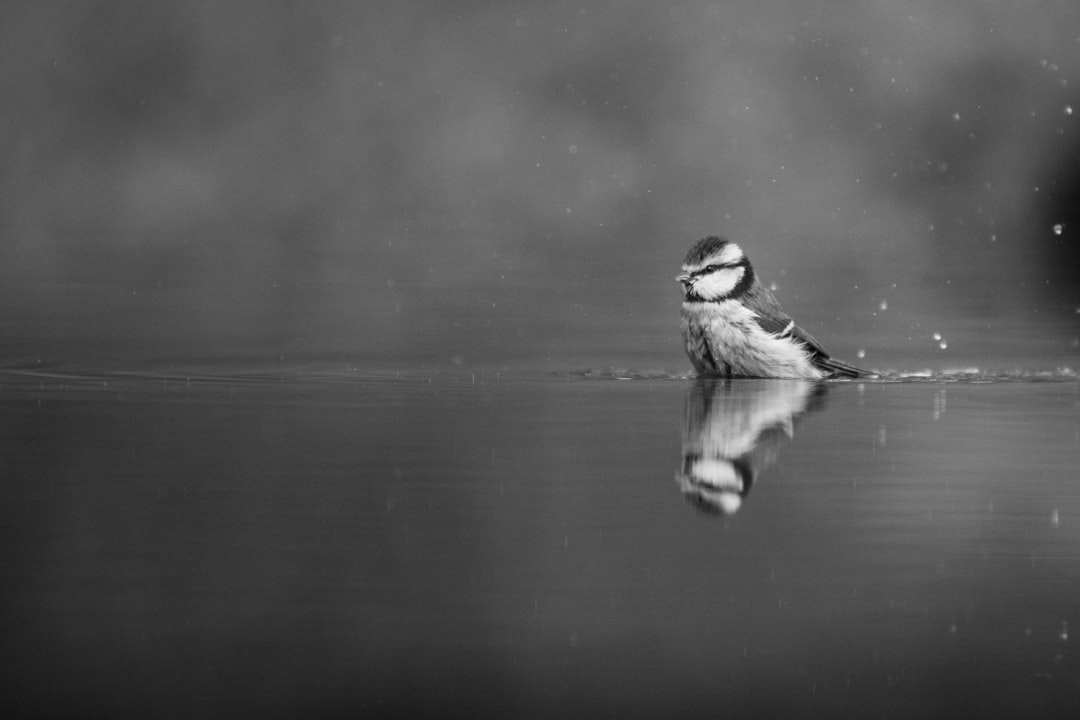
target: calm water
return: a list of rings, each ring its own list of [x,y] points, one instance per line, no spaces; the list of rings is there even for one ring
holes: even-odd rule
[[[1068,376],[831,384],[767,381],[701,382],[663,377],[620,380],[611,375],[403,374],[325,369],[267,373],[107,375],[35,372],[0,375],[3,656],[0,688],[23,713],[44,716],[300,716],[699,717],[769,715],[832,717],[1079,717],[1080,700],[1080,384]]]

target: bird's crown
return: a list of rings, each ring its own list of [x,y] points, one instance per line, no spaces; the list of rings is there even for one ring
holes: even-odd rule
[[[688,270],[699,269],[710,265],[727,266],[738,266],[747,262],[745,254],[737,244],[723,237],[717,236],[709,236],[700,240],[691,247],[686,256],[683,265]]]

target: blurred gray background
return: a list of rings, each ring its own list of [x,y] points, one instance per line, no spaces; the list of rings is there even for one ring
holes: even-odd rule
[[[1076,160],[1080,150],[1080,14],[1074,1],[871,0],[864,2],[722,2],[5,3],[0,11],[0,363],[96,362],[129,365],[160,360],[331,357],[369,364],[615,366],[685,371],[678,331],[679,290],[673,279],[688,244],[704,234],[725,234],[742,243],[789,311],[838,355],[882,368],[971,362],[1054,366],[1078,356]]]

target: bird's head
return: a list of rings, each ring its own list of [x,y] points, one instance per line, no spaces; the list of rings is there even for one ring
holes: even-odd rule
[[[683,285],[686,301],[716,301],[736,297],[747,289],[754,279],[752,266],[742,250],[738,245],[722,237],[710,236],[697,242],[688,252],[682,266],[682,273],[675,278]]]

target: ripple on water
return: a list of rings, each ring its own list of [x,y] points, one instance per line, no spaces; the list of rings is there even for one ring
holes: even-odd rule
[[[553,378],[574,381],[684,381],[696,378],[692,372],[674,373],[668,370],[640,369],[614,366],[545,371],[507,367],[498,368],[372,367],[351,363],[305,363],[273,365],[233,364],[218,364],[171,365],[133,370],[119,370],[69,366],[57,367],[0,367],[0,386],[64,386],[70,388],[167,385],[181,384],[199,386],[222,384],[233,386],[273,384],[294,385],[351,383],[362,381],[413,383],[434,381],[456,383],[526,380]],[[836,384],[864,383],[877,384],[902,383],[1014,383],[1076,382],[1080,376],[1070,367],[1038,371],[1021,368],[1005,371],[991,371],[976,367],[910,370],[881,370],[867,378],[829,380]]]
[[[832,383],[933,383],[954,382],[975,383],[1016,382],[1076,382],[1079,376],[1070,368],[1061,368],[1051,371],[1036,371],[1021,369],[1006,371],[985,371],[976,367],[966,368],[926,369],[915,371],[882,370],[870,377],[857,379],[838,379],[828,381]],[[593,368],[554,372],[551,374],[576,380],[687,380],[696,377],[690,373],[676,374],[665,371],[643,371],[626,368]]]

